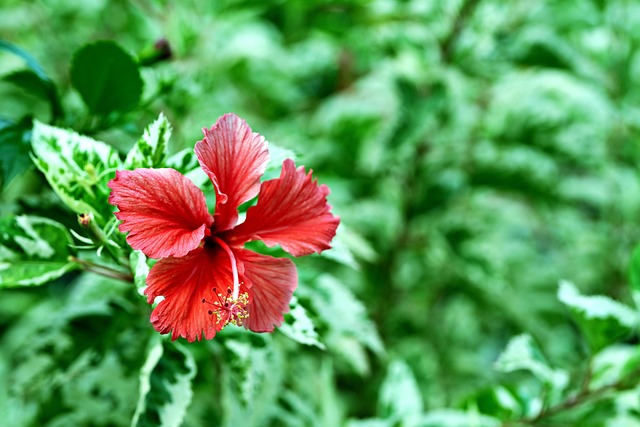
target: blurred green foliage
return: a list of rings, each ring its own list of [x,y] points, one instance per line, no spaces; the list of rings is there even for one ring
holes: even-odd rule
[[[224,0],[213,2],[145,0],[132,1],[4,0],[0,12],[0,60],[0,155],[2,216],[28,215],[53,219],[91,242],[97,237],[78,226],[75,213],[57,198],[44,176],[47,164],[29,159],[32,119],[105,141],[125,159],[133,146],[153,145],[140,134],[163,111],[173,129],[167,162],[183,172],[194,170],[192,145],[220,114],[234,111],[287,155],[289,149],[331,188],[330,202],[342,221],[332,252],[296,261],[301,279],[284,331],[262,336],[230,328],[210,342],[177,346],[159,342],[148,321],[149,308],[132,285],[84,272],[72,272],[45,286],[0,289],[0,417],[11,426],[128,425],[136,414],[136,425],[166,425],[327,426],[492,426],[553,425],[591,427],[640,426],[638,320],[640,263],[630,257],[640,238],[640,81],[640,3],[624,0],[591,0],[504,2],[497,0]],[[84,44],[109,39],[129,72],[127,100],[93,86],[82,66],[106,66],[92,60],[79,66]],[[171,396],[191,376],[193,398],[183,421],[180,401]],[[1,268],[17,259],[28,262],[39,256],[14,243],[14,259],[0,250]],[[101,231],[122,243],[106,220]],[[134,273],[149,267],[133,255]],[[93,208],[109,209],[99,194]],[[122,74],[105,74],[115,86]],[[153,392],[141,393],[140,384],[150,384]]]

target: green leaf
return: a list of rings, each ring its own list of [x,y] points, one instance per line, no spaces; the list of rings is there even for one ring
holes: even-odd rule
[[[125,169],[145,168],[154,168],[163,167],[168,154],[168,142],[172,132],[172,128],[166,117],[161,113],[156,121],[147,127],[142,136],[133,147],[125,159],[124,166]]]
[[[377,255],[369,242],[356,232],[343,224],[341,224],[336,235],[332,241],[332,246],[331,250],[322,252],[321,256],[331,259],[346,266],[350,267],[356,270],[360,269],[359,259],[371,262],[375,261]]]
[[[495,418],[483,415],[473,411],[467,411],[444,409],[427,412],[415,426],[426,427],[498,427],[504,424],[501,421]]]
[[[140,391],[138,403],[131,426],[151,426],[178,427],[182,424],[193,395],[192,388],[192,381],[196,374],[196,364],[190,352],[177,343],[166,341],[157,336],[151,343],[146,362],[143,366],[140,375]]]
[[[37,74],[40,78],[46,80],[50,80],[46,74],[41,66],[36,59],[24,50],[13,44],[3,40],[0,40],[0,50],[4,50],[12,53],[22,58],[30,69]]]
[[[327,331],[323,336],[324,343],[330,351],[335,352],[357,372],[362,375],[369,373],[369,364],[365,347],[378,355],[384,354],[384,348],[374,323],[369,319],[365,306],[342,284],[335,277],[328,275],[323,275],[318,280],[318,289],[309,290],[308,298],[319,318],[327,327]],[[308,287],[298,289],[303,294]]]
[[[522,334],[511,339],[506,348],[495,363],[494,367],[501,372],[511,372],[519,370],[523,370],[531,372],[534,376],[544,383],[550,385],[557,390],[562,390],[568,385],[569,377],[565,371],[552,369],[548,364],[538,346],[530,335],[526,334]]]
[[[640,244],[634,250],[631,257],[629,269],[629,278],[632,289],[636,291],[640,291]]]
[[[608,297],[602,295],[592,296],[585,296],[581,295],[575,285],[567,281],[561,281],[558,293],[558,299],[570,308],[583,333],[595,353],[621,338],[630,334],[640,323],[639,314],[630,308]]]
[[[2,77],[2,79],[19,87],[25,91],[49,102],[51,107],[52,121],[57,120],[62,114],[62,109],[55,85],[50,79],[41,77],[42,76],[35,72],[30,70],[19,70]]]
[[[32,139],[32,146],[34,153],[34,163],[44,174],[52,188],[66,205],[78,214],[91,212],[103,225],[114,210],[108,202],[110,190],[107,185],[108,181],[113,177],[116,169],[120,167],[120,160],[117,152],[106,144],[78,134],[72,131],[46,125],[35,121]]]
[[[401,421],[401,425],[415,425],[415,421],[419,417],[423,410],[423,405],[421,393],[416,380],[410,368],[405,362],[398,360],[393,360],[390,365],[385,379],[380,389],[378,414],[388,419],[396,421]]]
[[[590,389],[598,389],[604,387],[608,387],[625,380],[636,381],[640,368],[640,347],[627,345],[614,345],[606,348],[600,352],[593,358],[592,367],[592,378],[589,384]]]
[[[185,148],[168,158],[166,162],[166,167],[170,167],[175,169],[182,173],[193,182],[197,187],[202,188],[206,183],[210,182],[208,175],[201,168],[196,156],[193,148]]]
[[[39,285],[55,279],[78,267],[76,263],[69,261],[71,237],[65,227],[50,219],[31,216],[19,216],[12,218],[5,218],[0,221],[0,288],[4,287],[27,286]]]
[[[315,346],[324,350],[325,346],[319,341],[319,337],[313,323],[304,307],[299,302],[297,298],[293,296],[290,303],[291,310],[285,317],[285,322],[278,329],[288,337],[299,343],[306,345]]]
[[[266,166],[265,172],[262,178],[263,181],[266,180],[277,178],[279,177],[282,169],[282,164],[284,160],[289,158],[295,160],[296,156],[293,151],[285,148],[280,147],[270,142],[268,143],[269,157],[269,161]]]
[[[146,286],[146,280],[149,273],[150,269],[146,261],[147,259],[145,255],[140,251],[135,250],[131,252],[129,258],[129,262],[134,275],[134,283],[138,291],[142,295],[143,290]]]
[[[138,66],[134,59],[116,43],[111,41],[100,41],[86,45],[76,52],[72,61],[71,74],[71,82],[76,89],[91,112],[95,114],[104,115],[114,112],[125,112],[131,110],[139,103],[142,93],[143,83]]]
[[[218,424],[227,427],[236,426],[240,419],[243,425],[252,426],[263,425],[265,420],[274,410],[277,405],[277,401],[282,398],[282,385],[284,370],[284,363],[282,355],[274,344],[271,335],[257,335],[239,327],[228,327],[225,330],[226,337],[223,342],[224,348],[220,387],[222,391],[221,400],[225,414],[224,421]]]
[[[184,174],[185,174],[195,169],[200,167],[196,156],[193,148],[186,148],[179,151],[168,158],[166,162],[166,166],[173,168]]]
[[[0,170],[2,174],[0,178],[0,187],[12,180],[14,177],[28,169],[31,164],[31,160],[29,156],[32,122],[30,118],[26,118],[17,123],[13,123],[8,121],[0,123]]]

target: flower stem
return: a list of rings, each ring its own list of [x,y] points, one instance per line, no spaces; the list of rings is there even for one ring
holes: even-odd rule
[[[92,214],[90,213],[84,213],[79,215],[78,216],[78,222],[87,232],[92,240],[95,244],[104,248],[107,253],[117,264],[128,267],[128,263],[123,260],[108,240],[102,229],[97,225]]]

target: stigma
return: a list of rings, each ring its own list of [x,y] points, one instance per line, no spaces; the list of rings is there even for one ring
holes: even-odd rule
[[[232,291],[229,287],[225,294],[218,292],[216,288],[212,288],[215,298],[213,301],[209,301],[204,298],[200,302],[211,305],[211,309],[207,310],[210,316],[216,315],[216,324],[221,329],[230,323],[241,327],[249,316],[247,308],[249,301],[249,297],[247,292],[241,293],[235,298]]]

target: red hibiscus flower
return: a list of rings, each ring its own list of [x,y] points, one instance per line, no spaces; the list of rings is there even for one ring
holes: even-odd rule
[[[297,168],[291,159],[284,160],[280,177],[259,183],[269,158],[266,140],[235,115],[227,114],[219,119],[211,129],[203,129],[204,139],[196,143],[195,152],[202,168],[212,181],[216,196],[215,211],[212,216],[207,208],[204,194],[194,183],[174,169],[143,169],[117,171],[109,186],[112,190],[108,201],[120,210],[114,214],[122,222],[119,227],[122,232],[128,232],[127,240],[130,245],[151,258],[160,258],[150,271],[145,292],[150,304],[160,295],[164,298],[151,313],[151,322],[158,333],[171,333],[172,340],[182,336],[189,341],[212,338],[227,324],[232,323],[257,332],[268,332],[281,324],[297,282],[296,267],[290,259],[266,256],[243,248],[244,242],[260,240],[270,247],[278,244],[294,257],[329,249],[340,219],[332,214],[326,200],[329,190],[325,185],[318,185],[302,166]],[[258,203],[247,210],[245,220],[238,225],[238,206],[258,195]]]

